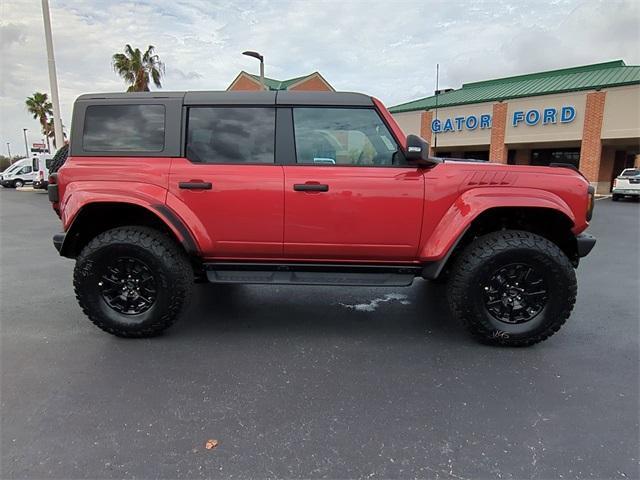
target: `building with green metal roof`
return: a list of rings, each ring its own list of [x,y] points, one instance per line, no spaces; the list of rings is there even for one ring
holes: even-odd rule
[[[293,90],[334,91],[333,87],[324,78],[319,72],[315,72],[305,75],[285,80],[280,80],[264,77],[264,88],[261,83],[260,76],[241,71],[232,82],[226,90],[243,90],[256,91],[263,90],[278,91]]]
[[[615,176],[625,167],[638,166],[640,150],[640,66],[628,66],[622,59],[608,62],[487,80],[465,83],[458,89],[442,90],[431,96],[394,106],[389,109],[405,132],[419,134],[429,141],[434,155],[485,159],[500,163],[544,165],[555,162],[571,163],[580,169],[601,193],[607,193]]]

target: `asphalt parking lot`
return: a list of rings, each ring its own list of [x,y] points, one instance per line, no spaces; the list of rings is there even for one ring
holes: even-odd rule
[[[519,478],[639,478],[639,264],[640,204],[598,200],[590,232],[599,237],[595,250],[578,268],[579,297],[572,317],[556,337],[529,349],[492,348],[474,343],[449,318],[442,300],[444,287],[417,280],[412,287],[393,289],[199,285],[194,301],[182,321],[162,337],[148,340],[122,340],[101,332],[86,319],[78,307],[71,287],[72,261],[56,256],[50,237],[61,228],[44,194],[0,189],[1,352],[1,478],[268,478]],[[204,449],[207,439],[219,440],[216,449]]]

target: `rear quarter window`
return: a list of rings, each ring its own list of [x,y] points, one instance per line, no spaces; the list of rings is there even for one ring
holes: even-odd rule
[[[164,150],[165,138],[165,105],[143,104],[145,105],[93,105],[86,108],[82,144],[84,150],[88,152],[160,152]]]

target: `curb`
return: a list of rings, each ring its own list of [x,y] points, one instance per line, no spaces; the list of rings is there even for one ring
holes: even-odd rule
[[[37,190],[30,186],[23,186],[25,187],[20,187],[15,189],[16,191],[23,192],[43,193],[47,193],[47,190],[43,190],[37,189]]]

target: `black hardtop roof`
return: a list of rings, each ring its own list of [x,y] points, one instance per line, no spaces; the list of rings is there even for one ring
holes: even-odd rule
[[[83,94],[77,98],[76,102],[90,102],[94,100],[123,100],[182,99],[184,105],[312,105],[335,106],[373,106],[373,101],[371,97],[364,94],[348,92],[284,91],[262,91],[258,92],[246,91],[202,91],[180,92],[128,92]]]

